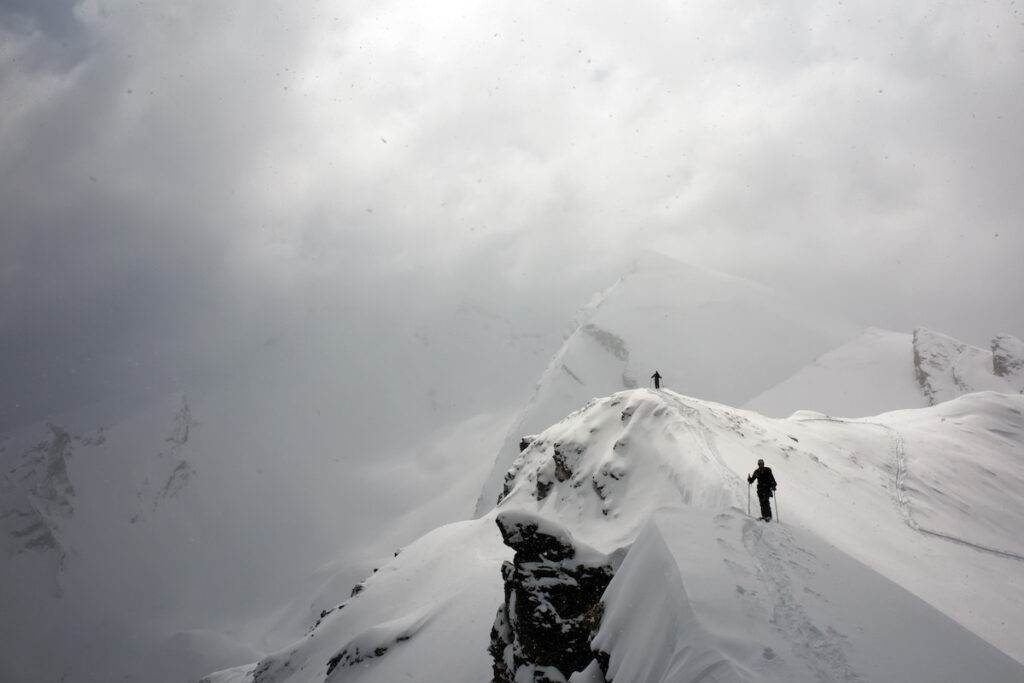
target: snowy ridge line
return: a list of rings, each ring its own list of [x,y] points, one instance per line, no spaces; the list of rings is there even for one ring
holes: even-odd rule
[[[792,560],[784,560],[782,556],[793,557],[798,554],[792,543],[785,543],[787,539],[784,532],[773,529],[769,532],[768,527],[755,521],[746,520],[741,539],[755,564],[759,579],[773,588],[775,604],[771,622],[790,637],[794,653],[809,663],[818,681],[845,681],[850,682],[862,680],[862,676],[851,667],[842,646],[843,636],[829,627],[826,632],[817,627],[803,608],[793,589],[790,572],[800,569],[800,565]],[[784,539],[782,544],[771,544],[765,534],[773,532],[776,537],[781,535]],[[780,549],[777,545],[789,545]]]
[[[979,551],[1008,559],[1024,562],[1024,555],[974,542],[949,534],[922,527],[913,516],[909,498],[906,493],[905,482],[908,474],[903,437],[898,431],[886,424],[869,420],[856,419],[850,420],[831,417],[813,418],[802,420],[806,422],[815,421],[837,422],[847,424],[861,424],[875,426],[885,429],[893,439],[893,450],[896,467],[895,482],[895,496],[898,507],[908,527],[916,532]]]
[[[671,391],[652,390],[657,394],[669,397],[680,412],[694,420],[700,428],[700,434],[702,439],[713,459],[712,461],[724,479],[734,479],[739,485],[743,477],[731,469],[722,457],[713,437],[713,433],[704,422],[699,410],[689,405],[677,394]],[[742,503],[738,494],[734,502],[738,506]]]

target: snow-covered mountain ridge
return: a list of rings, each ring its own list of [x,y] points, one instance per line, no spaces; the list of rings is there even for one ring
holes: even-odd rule
[[[408,321],[383,343],[400,364],[348,366],[352,352],[331,322],[329,305],[295,312],[296,326],[261,334],[198,387],[124,410],[95,405],[0,435],[0,582],[20,589],[0,592],[0,680],[176,683],[234,663],[261,660],[300,637],[323,611],[325,624],[352,585],[376,566],[383,571],[394,549],[452,520],[466,519],[482,489],[479,515],[492,515],[490,523],[455,527],[436,537],[484,549],[478,576],[464,582],[452,620],[478,605],[490,625],[501,602],[503,560],[510,558],[521,577],[567,568],[518,562],[495,529],[492,510],[515,463],[514,483],[530,476],[529,463],[518,463],[520,437],[541,432],[596,397],[645,384],[657,368],[670,388],[735,404],[772,385],[791,387],[792,408],[757,411],[782,417],[807,406],[822,412],[797,415],[810,421],[928,405],[914,370],[914,350],[932,348],[929,382],[944,397],[988,387],[1014,393],[1023,358],[1013,337],[1000,336],[991,353],[933,333],[909,335],[875,331],[807,366],[816,355],[849,337],[835,324],[760,285],[649,255],[638,259],[627,276],[581,311],[523,411],[514,413],[540,360],[556,346],[556,335],[534,336],[524,316],[504,318],[476,308]],[[907,496],[900,517],[921,535],[1011,559],[1021,553],[1011,529],[1017,518],[995,514],[1014,472],[981,459],[979,467],[954,459],[905,470],[907,487],[930,487],[952,497],[941,505]],[[621,489],[616,477],[637,463],[619,458],[591,461],[602,448],[619,455],[634,447],[637,431],[619,444],[594,445],[587,434],[566,442],[586,446],[583,456],[559,446],[551,473],[537,475],[549,498],[558,494],[568,472],[591,470],[598,485],[578,500],[598,515],[629,499],[635,522],[616,531],[628,549],[645,526],[645,488]],[[445,595],[406,573],[413,586],[392,614],[402,628],[373,630],[339,657],[332,674],[347,678],[372,660],[378,669],[433,630],[409,615],[408,604],[432,613],[431,595]],[[746,508],[717,478],[730,475],[669,459],[656,466],[686,479],[698,510]],[[578,522],[544,514],[544,528],[559,526],[577,551],[595,538]],[[988,629],[991,596],[985,592],[980,603],[966,586],[960,610]],[[478,643],[482,666],[490,668],[488,625],[470,636],[440,613],[430,619]],[[479,369],[495,356],[511,361],[493,373],[462,371],[453,384],[446,380],[456,358]],[[880,427],[850,429],[877,437],[867,447],[896,449]],[[990,493],[985,501],[948,488],[949,478]],[[465,558],[424,559],[456,577]],[[609,555],[614,524],[608,520],[593,552]],[[419,663],[422,679],[444,681],[448,670]],[[899,563],[864,549],[872,567]],[[515,495],[494,514],[523,512]],[[998,582],[1007,578],[968,566],[963,571]],[[845,534],[863,534],[863,526],[833,520]],[[378,608],[371,605],[363,622],[380,625]],[[966,504],[983,513],[975,520],[961,520]],[[637,430],[610,410],[608,422]],[[584,610],[569,620],[593,622],[593,613]],[[769,448],[767,457],[775,461],[786,451]],[[664,499],[674,506],[681,497],[669,490]],[[847,411],[854,393],[863,410]],[[690,434],[693,452],[704,447]],[[681,412],[666,408],[674,424]],[[933,451],[952,447],[940,439]]]
[[[813,409],[833,415],[852,416],[872,415],[884,411],[933,405],[968,393],[987,390],[1014,393],[1024,392],[1024,342],[1008,334],[995,335],[988,350],[974,346],[935,331],[922,327],[909,334],[871,328],[850,341],[820,357],[777,385],[746,402],[743,407],[768,415],[786,416],[800,409]]]
[[[663,390],[636,389],[595,400],[539,434],[519,456],[504,483],[502,501],[480,518],[439,528],[403,549],[321,619],[303,640],[255,663],[206,678],[216,683],[430,680],[461,681],[499,680],[508,661],[531,680],[690,681],[714,673],[716,680],[754,681],[939,680],[1018,681],[1024,674],[1024,655],[1017,637],[1024,627],[1024,552],[1016,533],[1024,519],[1024,396],[988,392],[972,394],[933,407],[895,412],[857,421],[806,412],[779,420]],[[598,606],[562,601],[576,614],[602,614],[590,641],[595,658],[583,671],[561,671],[557,662],[511,660],[508,592],[530,588],[508,583],[516,575],[530,577],[529,558],[514,557],[503,542],[522,537],[509,524],[547,535],[541,546],[556,549],[551,559],[572,557],[577,546],[596,568],[603,553],[616,571]],[[782,525],[766,525],[746,516],[746,475],[760,456],[773,468],[780,484],[777,502]],[[541,615],[517,613],[522,619],[557,619],[561,602],[546,600]],[[555,581],[560,570],[554,565],[543,571]],[[593,618],[571,621],[593,627]]]
[[[666,386],[694,396],[738,406],[787,377],[820,355],[851,337],[856,327],[808,308],[785,293],[733,276],[688,265],[650,252],[635,259],[629,272],[607,290],[598,294],[577,315],[572,330],[540,376],[533,394],[510,430],[476,505],[478,516],[492,507],[501,489],[504,475],[518,455],[519,437],[542,430],[592,398],[652,384],[651,375],[658,369]]]
[[[966,393],[984,390],[989,390],[1024,393],[1024,343],[1010,335],[998,335],[992,339],[990,350],[981,349],[958,341],[948,336],[923,328],[914,331],[913,340],[915,375],[930,406]]]

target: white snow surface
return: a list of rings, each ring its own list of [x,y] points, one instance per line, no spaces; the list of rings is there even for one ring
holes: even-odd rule
[[[1024,391],[1024,343],[1010,335],[996,335],[989,349],[979,348],[926,328],[918,328],[912,335],[871,328],[845,344],[823,355],[788,378],[744,403],[743,407],[767,415],[782,417],[803,409],[812,409],[832,415],[853,417],[871,415],[892,410],[932,405],[969,393],[987,390],[1014,393]]]
[[[676,508],[657,512],[643,530],[605,595],[605,616],[594,644],[610,654],[609,677],[617,681],[693,681],[787,683],[798,681],[1011,681],[1020,676],[1022,667],[899,586],[805,530],[793,526],[765,525],[734,510],[711,516],[704,511]]]
[[[888,681],[1024,681],[1024,550],[1018,536],[1024,522],[1024,395],[978,392],[932,407],[898,411],[861,419],[840,419],[806,411],[780,420],[663,390],[635,389],[594,400],[541,433],[515,462],[503,501],[480,518],[439,528],[413,543],[368,578],[353,597],[334,596],[341,607],[327,614],[303,639],[256,663],[210,675],[210,683],[265,683],[339,681],[489,681],[488,632],[502,598],[501,563],[513,554],[502,544],[494,519],[499,511],[521,511],[547,518],[599,553],[629,547],[605,598],[605,614],[595,644],[610,654],[610,675],[617,681]],[[747,515],[747,473],[764,457],[779,482],[776,510],[781,523],[764,524]],[[593,665],[572,678],[580,683],[603,680]]]

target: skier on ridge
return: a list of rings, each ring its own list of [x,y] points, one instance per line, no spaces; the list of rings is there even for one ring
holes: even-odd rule
[[[765,521],[770,521],[772,517],[771,503],[770,500],[776,488],[777,484],[770,468],[764,466],[764,459],[759,459],[757,468],[752,474],[748,476],[748,487],[755,479],[758,482],[757,493],[761,508],[761,519]]]

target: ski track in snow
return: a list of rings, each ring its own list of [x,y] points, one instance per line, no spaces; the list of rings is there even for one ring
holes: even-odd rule
[[[960,537],[932,530],[921,526],[914,517],[911,507],[909,497],[906,492],[905,484],[908,474],[904,440],[901,434],[889,425],[877,422],[862,421],[861,423],[882,427],[888,431],[893,441],[893,450],[896,466],[896,472],[895,491],[897,502],[908,526],[916,532],[927,535],[983,552],[1010,559],[1024,561],[1024,556],[1012,552],[991,547],[969,541]]]
[[[859,682],[862,678],[849,664],[843,650],[843,635],[830,628],[823,630],[815,625],[796,597],[791,574],[807,570],[794,560],[785,558],[798,557],[800,551],[782,529],[776,526],[771,527],[757,521],[747,520],[744,525],[742,541],[754,562],[759,580],[770,587],[775,603],[772,614],[772,623],[792,645],[794,654],[807,662],[815,674],[815,679],[823,683]]]
[[[917,526],[916,530],[923,534],[931,536],[956,544],[964,546],[1005,558],[1024,562],[1024,556],[1008,551],[998,549],[971,542],[955,536],[934,531]]]
[[[815,418],[805,421],[822,421],[876,426],[886,430],[892,440],[892,450],[896,468],[895,481],[895,496],[897,505],[908,527],[918,533],[1000,557],[1024,562],[1024,556],[1013,552],[976,543],[957,536],[929,529],[921,526],[914,517],[905,485],[908,473],[904,441],[903,436],[895,429],[887,424],[866,420],[848,420],[831,417]]]

